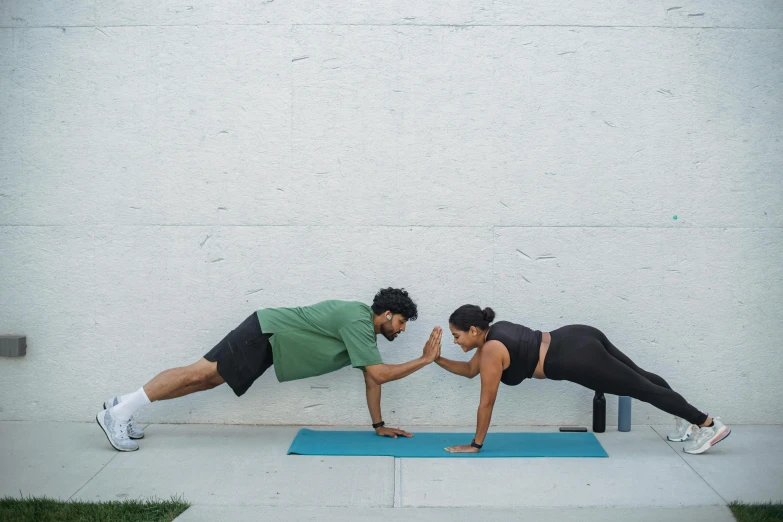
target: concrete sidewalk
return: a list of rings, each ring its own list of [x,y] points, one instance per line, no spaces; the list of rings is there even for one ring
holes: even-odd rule
[[[515,520],[676,520],[733,521],[725,503],[734,500],[750,502],[783,501],[783,426],[732,426],[732,435],[703,456],[684,455],[679,444],[668,443],[663,436],[670,427],[635,426],[629,434],[611,429],[596,436],[609,454],[609,459],[548,458],[542,459],[396,459],[388,457],[324,457],[286,456],[286,451],[299,428],[214,425],[149,425],[138,452],[120,453],[111,448],[96,423],[52,423],[0,421],[0,496],[44,496],[91,501],[180,496],[194,505],[178,521],[234,520],[363,520],[381,515],[387,520]],[[556,428],[516,427],[492,431],[552,431]],[[413,431],[471,431],[465,428],[427,428]]]

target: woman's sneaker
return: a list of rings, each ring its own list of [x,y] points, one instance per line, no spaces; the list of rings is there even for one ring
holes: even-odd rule
[[[128,432],[129,438],[134,439],[140,439],[144,437],[144,432],[141,430],[136,428],[134,424],[135,416],[131,416],[130,420],[128,422]],[[104,402],[104,410],[113,407],[120,403],[120,396],[116,396]]]
[[[681,418],[677,417],[676,420],[676,426],[675,430],[667,435],[667,440],[674,442],[682,442],[689,439],[697,428],[697,427]]]
[[[691,454],[699,454],[704,452],[730,435],[731,430],[721,422],[719,418],[713,418],[713,426],[699,428],[691,444],[687,445],[684,449],[685,452]]]

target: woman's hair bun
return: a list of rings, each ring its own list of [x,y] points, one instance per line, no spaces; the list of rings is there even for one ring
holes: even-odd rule
[[[495,313],[491,308],[487,307],[482,311],[483,317],[486,321],[490,323],[493,322],[496,314]]]

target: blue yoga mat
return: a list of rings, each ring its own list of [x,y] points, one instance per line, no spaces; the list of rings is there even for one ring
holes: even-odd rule
[[[467,444],[472,440],[474,434],[462,433],[416,433],[413,438],[399,437],[395,439],[377,436],[373,431],[334,431],[301,429],[290,446],[287,454],[329,456],[386,456],[406,458],[456,458],[531,457],[609,457],[593,433],[491,433],[487,435],[484,446],[479,453],[469,453],[453,454],[444,450],[445,447]]]

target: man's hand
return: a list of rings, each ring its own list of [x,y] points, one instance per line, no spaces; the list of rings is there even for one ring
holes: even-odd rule
[[[450,447],[444,449],[451,453],[478,453],[479,449],[472,446],[472,445],[469,444],[467,445],[454,446]]]
[[[441,344],[442,331],[440,327],[435,327],[432,332],[429,339],[425,345],[423,351],[423,357],[428,363],[432,363],[440,356]]]
[[[375,430],[378,436],[384,436],[393,438],[397,438],[399,436],[409,437],[407,438],[413,437],[413,434],[403,430],[397,428],[387,427],[383,426]]]

